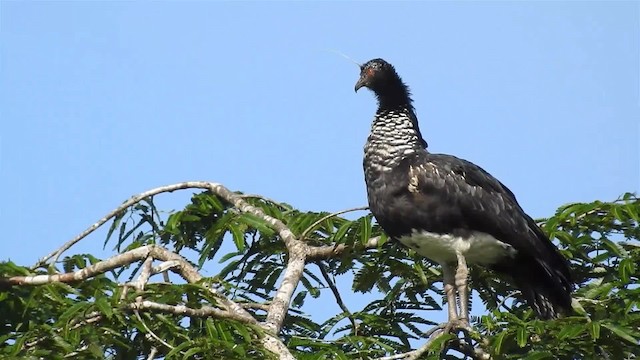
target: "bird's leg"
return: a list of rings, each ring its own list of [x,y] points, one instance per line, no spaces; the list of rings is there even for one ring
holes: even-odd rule
[[[442,264],[444,289],[447,298],[448,312],[448,323],[451,324],[458,320],[458,315],[456,303],[455,280],[455,274],[453,269],[450,264]]]
[[[470,328],[469,322],[468,303],[468,289],[467,285],[468,275],[468,269],[465,257],[462,253],[458,252],[456,253],[457,259],[457,269],[455,275],[455,285],[457,289],[458,294],[460,303],[460,307],[459,318],[460,326],[466,328]]]

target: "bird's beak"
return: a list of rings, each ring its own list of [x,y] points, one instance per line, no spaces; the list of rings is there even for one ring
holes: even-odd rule
[[[367,86],[367,78],[363,76],[359,78],[359,79],[355,85],[355,91],[357,94],[357,91],[361,88],[365,86]]]

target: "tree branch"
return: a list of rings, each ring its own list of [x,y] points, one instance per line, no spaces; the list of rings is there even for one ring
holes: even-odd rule
[[[382,357],[375,359],[376,360],[385,360],[414,359],[418,359],[421,355],[425,353],[433,342],[440,336],[444,334],[444,332],[440,332],[445,328],[446,324],[440,324],[423,333],[424,335],[430,339],[418,349],[403,353]],[[439,332],[438,334],[435,333]]]
[[[156,347],[152,347],[150,352],[147,358],[147,360],[151,360],[155,358],[155,357],[158,352],[157,348]]]
[[[148,337],[163,345],[169,349],[173,351],[174,347],[162,339],[158,336],[147,326],[145,321],[144,321],[140,315],[138,310],[134,310],[134,313],[139,322],[142,324],[146,332]]]
[[[378,358],[375,360],[416,360],[418,359],[427,352],[435,340],[448,333],[442,329],[445,329],[448,324],[444,323],[436,326],[425,332],[424,335],[429,338],[427,342],[417,349],[407,352]],[[458,338],[449,340],[448,349],[458,351],[464,354],[468,357],[478,360],[490,360],[491,356],[482,349],[465,342]],[[466,332],[467,329],[458,329]]]
[[[129,304],[128,308],[132,310],[152,310],[158,312],[179,315],[185,315],[191,317],[212,318],[232,320],[251,325],[258,325],[258,321],[253,318],[249,318],[226,311],[218,309],[214,307],[204,305],[197,309],[191,308],[184,305],[169,305],[147,300],[142,300],[142,301]]]
[[[130,207],[150,197],[162,193],[185,189],[205,189],[225,200],[240,212],[252,214],[260,218],[272,229],[277,232],[287,248],[288,258],[282,281],[279,285],[275,295],[268,307],[266,321],[262,326],[272,334],[265,337],[264,347],[279,355],[281,359],[294,359],[282,342],[273,336],[280,332],[294,292],[303,275],[305,265],[311,255],[316,259],[326,258],[340,253],[347,248],[343,245],[335,246],[311,247],[296,238],[292,231],[281,221],[264,213],[260,208],[253,206],[246,201],[247,196],[232,192],[221,184],[199,181],[173,184],[152,189],[132,197],[55,251],[41,259],[34,265],[34,269],[49,264],[54,265],[63,253],[107,222],[120,214]],[[36,285],[53,282],[72,282],[82,280],[138,260],[149,258],[144,264],[144,270],[140,277],[131,285],[139,289],[144,287],[150,276],[155,273],[170,270],[178,274],[189,283],[199,282],[203,277],[184,258],[160,247],[150,245],[131,250],[73,273],[22,277],[0,278],[0,283]],[[225,310],[211,308],[214,310],[243,322],[255,322],[255,318],[240,305],[210,289],[215,294],[220,298],[220,304]],[[150,303],[144,301],[140,302],[158,311],[170,311],[165,307],[155,307]],[[154,258],[166,262],[156,267],[151,267]],[[373,239],[367,246],[375,247],[379,241]],[[335,216],[341,213],[364,209],[358,208],[330,215]],[[266,201],[277,203],[269,199],[259,197]],[[312,231],[314,224],[305,233]],[[185,308],[179,310],[190,311]]]
[[[344,244],[336,244],[338,245],[315,246],[309,246],[309,251],[307,256],[308,260],[317,260],[326,259],[338,256],[346,251],[352,251],[353,247],[348,246]],[[364,246],[365,249],[374,249],[378,247],[382,244],[382,239],[380,236],[376,236],[368,240],[368,241]]]
[[[291,298],[303,274],[308,248],[304,243],[294,239],[293,241],[285,242],[289,253],[287,265],[285,269],[283,279],[269,307],[265,323],[265,327],[275,334],[279,333],[290,305]]]
[[[50,260],[53,259],[52,263],[55,263],[63,253],[84,238],[113,218],[130,207],[149,197],[162,193],[188,189],[202,189],[209,190],[213,193],[223,198],[232,204],[241,211],[251,213],[262,218],[268,223],[278,232],[285,243],[295,238],[288,228],[280,221],[264,214],[261,210],[250,205],[242,198],[242,195],[234,193],[222,185],[218,183],[199,181],[190,181],[159,187],[144,192],[129,199],[68,242],[55,251],[39,260],[32,268],[34,269],[44,265]]]

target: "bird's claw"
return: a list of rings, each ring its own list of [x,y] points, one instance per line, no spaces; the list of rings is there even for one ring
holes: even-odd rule
[[[464,318],[457,318],[459,319],[455,319],[449,320],[446,324],[445,322],[444,331],[446,333],[450,333],[454,332],[458,330],[463,330],[467,332],[471,332],[472,330],[468,319]]]

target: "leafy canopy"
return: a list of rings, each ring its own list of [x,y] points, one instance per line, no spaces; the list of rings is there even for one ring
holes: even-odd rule
[[[356,218],[322,212],[302,212],[289,205],[262,198],[211,189],[194,194],[186,208],[163,217],[154,204],[154,195],[142,197],[114,213],[105,245],[115,246],[114,257],[100,260],[90,254],[70,255],[58,262],[46,261],[33,269],[9,262],[0,263],[0,318],[4,319],[0,334],[0,358],[146,359],[151,358],[180,359],[348,359],[403,358],[586,359],[631,359],[640,355],[640,292],[639,281],[640,245],[640,200],[629,192],[613,202],[596,201],[563,206],[541,224],[571,262],[578,289],[574,294],[576,314],[554,321],[539,321],[505,280],[481,268],[473,268],[471,283],[486,308],[484,315],[472,318],[476,333],[440,335],[434,315],[442,312],[442,288],[440,268],[403,247],[389,241],[368,214]],[[328,318],[319,318],[317,308],[339,309]],[[354,307],[356,297],[365,306]]]

